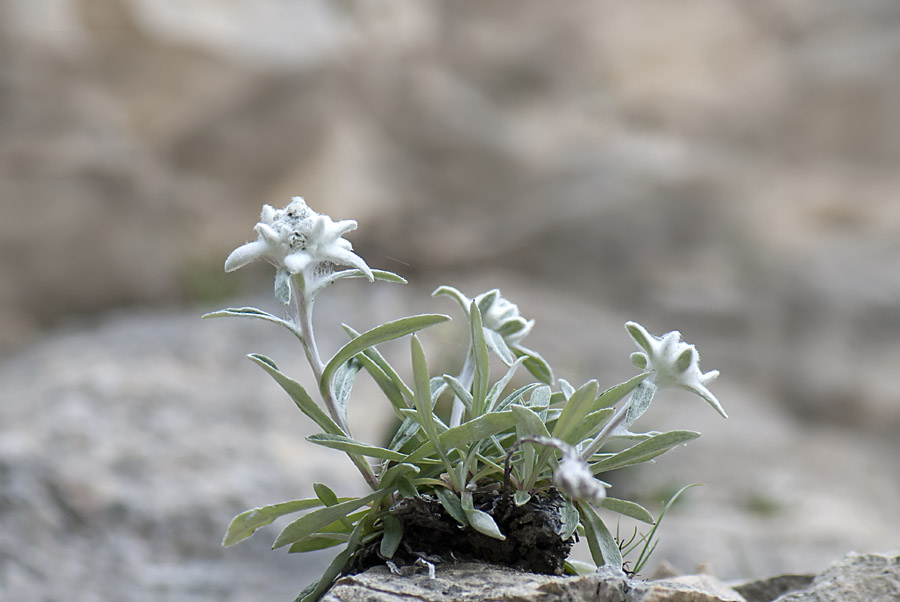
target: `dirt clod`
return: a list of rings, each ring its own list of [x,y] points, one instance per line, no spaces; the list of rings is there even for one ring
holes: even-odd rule
[[[561,509],[565,501],[557,491],[551,490],[532,497],[526,504],[517,507],[510,496],[493,491],[474,495],[475,507],[491,515],[506,538],[501,541],[478,532],[468,526],[464,527],[449,515],[437,499],[428,495],[400,499],[391,510],[403,526],[403,541],[391,560],[398,565],[414,564],[419,558],[430,562],[479,561],[522,569],[530,572],[555,575],[562,575],[565,561],[574,542],[574,536],[564,541],[560,535],[563,525]],[[385,562],[378,554],[378,541],[358,553],[351,572],[357,572]]]

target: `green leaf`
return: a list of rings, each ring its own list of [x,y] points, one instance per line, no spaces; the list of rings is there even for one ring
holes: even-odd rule
[[[250,509],[236,516],[229,525],[223,541],[223,546],[229,547],[249,537],[258,529],[271,523],[278,518],[282,516],[322,506],[321,499],[301,499]]]
[[[450,375],[444,374],[443,378],[454,394],[462,403],[471,416],[473,399],[471,394],[458,379]]]
[[[580,515],[575,507],[574,503],[566,496],[564,505],[561,510],[562,518],[562,523],[560,536],[563,541],[567,541],[575,533],[580,522]]]
[[[432,294],[432,296],[447,296],[457,301],[467,316],[469,311],[470,299],[457,289],[451,286],[443,285],[435,290]]]
[[[347,408],[351,391],[356,378],[359,372],[362,368],[362,364],[353,357],[337,369],[334,380],[334,397],[335,403],[338,413],[344,424],[347,422]]]
[[[420,467],[409,463],[401,463],[393,466],[384,472],[380,480],[380,484],[382,488],[393,488],[403,479],[412,477],[420,472]]]
[[[523,406],[514,404],[508,407],[516,416],[518,425],[523,431],[523,436],[536,436],[551,437],[545,424],[538,414],[531,409]]]
[[[589,413],[598,393],[598,383],[594,380],[590,380],[572,394],[563,409],[552,431],[552,436],[571,444],[578,443],[571,440],[571,435],[577,426]]]
[[[606,565],[621,567],[624,562],[617,543],[600,518],[589,504],[579,500],[576,505],[581,517],[581,523],[584,527],[585,534],[593,561],[599,566]]]
[[[301,411],[327,433],[332,434],[343,434],[342,430],[312,399],[303,387],[296,381],[279,371],[273,360],[259,354],[250,354],[248,357],[273,377],[276,381],[289,395]]]
[[[507,538],[500,530],[493,518],[487,513],[474,508],[473,501],[470,492],[465,492],[461,499],[461,506],[471,527],[477,531],[489,537],[503,541]]]
[[[404,476],[397,479],[396,486],[401,496],[406,497],[416,497],[420,494],[415,483],[408,476]]]
[[[570,559],[565,562],[565,574],[576,576],[584,576],[591,575],[597,572],[597,567],[590,563]]]
[[[475,300],[477,308],[479,309],[479,313],[483,316],[488,312],[500,296],[500,292],[499,289],[493,289],[477,296]]]
[[[567,402],[575,392],[575,388],[565,379],[559,379],[559,387],[565,398]]]
[[[435,487],[434,493],[445,510],[461,525],[465,526],[469,524],[466,514],[462,507],[460,499],[455,493],[443,487]]]
[[[391,450],[398,451],[402,449],[408,442],[420,432],[421,426],[414,418],[404,416],[403,421],[391,441],[389,446]]]
[[[595,402],[592,409],[597,410],[604,408],[611,407],[642,383],[651,373],[645,372],[634,377],[623,383],[613,386],[602,393]]]
[[[493,407],[492,411],[502,411],[508,408],[512,404],[525,404],[524,399],[525,395],[533,390],[545,386],[539,383],[530,383],[512,392]],[[533,407],[531,403],[527,404],[531,407]]]
[[[570,435],[570,443],[575,445],[589,438],[595,437],[614,412],[613,408],[605,408],[590,413],[578,424],[574,428]]]
[[[482,318],[474,300],[470,308],[470,318],[472,351],[475,367],[473,383],[473,417],[477,417],[484,413],[485,401],[487,395],[490,375],[488,349],[485,339]]]
[[[364,353],[356,355],[356,359],[373,379],[390,402],[395,412],[402,408],[407,408],[408,406],[402,394],[395,384],[371,358]]]
[[[516,415],[511,411],[489,413],[452,428],[441,434],[439,438],[442,449],[447,450],[462,449],[472,444],[499,434],[516,426]],[[406,457],[404,461],[408,463],[416,464],[435,452],[433,441],[428,441]]]
[[[476,509],[466,510],[466,516],[471,527],[477,531],[492,538],[503,541],[507,538],[500,530],[493,518],[485,512]]]
[[[413,393],[396,371],[376,348],[370,347],[363,352],[362,355],[375,363],[378,367],[394,384],[406,401],[406,406],[410,408],[413,404]],[[352,337],[358,337],[359,333],[346,324],[342,324],[344,330]],[[401,407],[398,403],[397,407]]]
[[[334,282],[342,279],[351,278],[369,278],[362,270],[356,269],[348,269],[332,273],[329,277],[320,282],[309,294],[314,295]],[[398,275],[388,271],[372,269],[373,279],[392,283],[407,284],[407,280]]]
[[[642,349],[648,353],[653,353],[653,349],[645,334],[645,330],[640,324],[633,322],[627,322],[625,326],[629,334]]]
[[[360,335],[346,344],[332,357],[323,371],[320,386],[324,397],[328,397],[326,392],[338,367],[356,355],[375,345],[400,338],[404,336],[450,319],[448,316],[436,314],[425,314],[400,319],[378,326]]]
[[[490,350],[494,352],[507,366],[511,366],[516,361],[516,357],[510,349],[502,335],[495,331],[489,328],[484,328],[483,331],[485,341]]]
[[[652,516],[647,510],[637,503],[625,500],[607,497],[602,501],[601,506],[616,513],[633,518],[639,521],[649,524],[654,524],[654,520]]]
[[[384,558],[392,558],[401,543],[404,534],[402,525],[399,519],[392,514],[386,514],[382,520],[384,531],[380,545],[380,555]]]
[[[331,523],[347,516],[348,514],[390,492],[390,488],[382,488],[364,497],[353,499],[310,512],[289,524],[276,539],[272,549],[274,549],[297,542],[317,532]]]
[[[431,391],[431,387],[426,358],[420,342],[416,336],[411,336],[412,362],[414,377],[415,408],[419,421],[430,440],[437,446],[438,436],[434,418]],[[443,450],[438,447],[439,452]]]
[[[302,553],[330,548],[339,545],[348,541],[349,537],[347,534],[334,533],[327,536],[319,536],[309,537],[302,540],[291,545],[288,550],[289,553]]]
[[[229,308],[207,313],[202,316],[202,319],[226,317],[246,317],[259,319],[279,324],[293,330],[289,322],[274,315],[254,307],[243,307],[241,308]]]
[[[524,347],[517,345],[512,347],[512,350],[516,356],[525,358],[524,367],[536,378],[544,384],[551,385],[554,381],[553,371],[549,364],[541,355],[534,351]]]
[[[496,408],[497,402],[501,394],[514,376],[516,371],[521,364],[521,360],[515,360],[510,366],[505,375],[492,386],[486,398],[486,412],[493,412]]]
[[[515,492],[513,497],[515,505],[518,507],[522,506],[528,502],[532,497],[530,493],[526,491],[519,490]]]
[[[315,444],[349,453],[378,458],[397,462],[402,461],[407,455],[392,450],[386,449],[358,441],[343,435],[319,434],[314,434],[305,438]]]
[[[686,443],[699,437],[700,433],[692,431],[677,430],[659,434],[654,436],[612,456],[605,457],[591,465],[591,471],[596,475],[605,472],[645,462],[662,454],[679,445]]]
[[[315,602],[329,589],[334,581],[342,572],[353,554],[359,546],[365,529],[368,525],[368,521],[361,520],[351,534],[350,538],[345,549],[334,558],[318,581],[304,589],[294,602]]]
[[[627,427],[631,425],[649,408],[657,390],[656,386],[652,381],[645,380],[633,391],[626,413],[625,426]]]

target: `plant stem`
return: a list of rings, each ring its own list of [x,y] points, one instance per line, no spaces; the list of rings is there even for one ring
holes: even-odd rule
[[[475,367],[474,354],[471,342],[470,343],[465,362],[462,370],[458,378],[458,380],[466,390],[471,388],[474,378]],[[455,397],[454,398],[449,425],[450,429],[461,424],[463,415],[465,408],[461,400]]]
[[[588,461],[601,447],[616,429],[625,421],[628,408],[631,402],[631,398],[630,400],[622,405],[610,421],[606,423],[603,428],[585,450],[581,454],[583,460]]]
[[[309,364],[313,372],[316,382],[321,383],[325,366],[321,359],[316,342],[312,319],[313,300],[308,298],[305,280],[302,274],[297,274],[293,280],[292,284],[297,284],[294,293],[295,303],[292,308],[294,314],[290,320],[298,327],[295,331],[303,347]],[[332,384],[328,382],[326,387],[319,389],[324,391],[323,402],[331,417],[348,438],[352,435],[346,421],[337,410],[332,390]],[[379,482],[370,465],[363,457],[353,454],[348,454],[351,460],[373,490],[378,490]]]

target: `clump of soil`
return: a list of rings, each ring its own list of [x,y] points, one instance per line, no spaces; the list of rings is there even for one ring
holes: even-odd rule
[[[495,492],[475,493],[475,507],[491,515],[507,539],[503,541],[481,534],[470,527],[463,527],[449,515],[437,499],[428,495],[400,499],[390,511],[401,521],[404,534],[400,547],[391,560],[400,566],[413,564],[420,558],[431,562],[478,561],[518,568],[531,572],[556,575],[563,574],[564,563],[574,542],[574,537],[564,540],[559,536],[563,526],[561,510],[565,502],[562,497],[555,489],[535,495],[524,505],[516,506],[511,495]],[[374,542],[358,553],[350,572],[357,572],[385,562],[378,554],[378,542]]]

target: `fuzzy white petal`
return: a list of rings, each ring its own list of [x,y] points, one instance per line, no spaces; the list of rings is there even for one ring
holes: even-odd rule
[[[284,265],[291,274],[297,274],[303,271],[311,263],[312,259],[309,253],[302,251],[301,252],[297,252],[287,255],[284,259]]]
[[[231,253],[226,260],[224,268],[227,273],[236,270],[261,257],[266,253],[268,246],[264,241],[258,240],[241,245]]]

